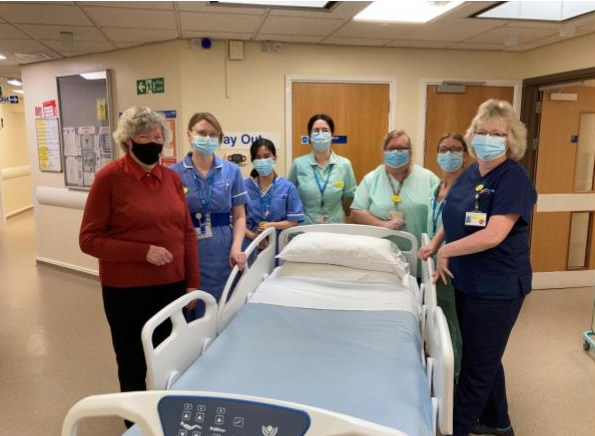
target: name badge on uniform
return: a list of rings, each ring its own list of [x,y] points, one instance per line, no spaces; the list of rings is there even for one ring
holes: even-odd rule
[[[314,221],[317,223],[321,224],[325,224],[329,222],[329,216],[327,215],[316,215]]]
[[[200,227],[195,227],[195,231],[197,238],[197,240],[201,240],[206,239],[213,237],[212,230],[211,219],[210,214],[206,214],[206,217],[200,212],[195,215],[200,224]]]
[[[465,225],[468,226],[481,227],[485,227],[487,223],[487,214],[483,212],[475,211],[471,212],[466,212],[465,219]]]
[[[394,210],[390,210],[389,213],[390,219],[394,219],[398,218],[402,220],[404,220],[404,214],[402,211]]]

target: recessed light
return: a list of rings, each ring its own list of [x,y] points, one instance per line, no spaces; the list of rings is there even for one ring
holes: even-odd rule
[[[7,83],[13,86],[22,86],[22,82],[20,80],[16,79],[10,79],[6,80]]]
[[[24,91],[22,90],[13,90],[12,92],[19,94],[24,94]]]
[[[380,0],[372,3],[354,17],[354,21],[370,21],[393,22],[425,23],[449,11],[463,3],[463,1],[417,1],[409,2],[389,0]]]
[[[479,13],[473,16],[477,18],[484,18],[514,20],[545,21],[563,22],[595,11],[595,2],[591,1],[549,1],[545,2],[537,1],[509,1],[507,2],[502,2]]]
[[[6,60],[7,59],[6,56],[5,56],[1,54],[0,55],[0,60]]]
[[[324,9],[329,7],[328,3],[333,3],[335,2],[319,1],[268,1],[260,0],[262,1],[240,0],[225,0],[221,1],[214,1],[209,3],[214,4],[226,4],[238,6],[242,6],[247,5],[252,6],[275,7],[305,8],[309,8]]]

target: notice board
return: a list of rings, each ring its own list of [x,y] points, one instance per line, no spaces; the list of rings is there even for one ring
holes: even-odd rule
[[[106,70],[77,74],[57,77],[58,103],[62,127],[60,133],[62,138],[65,181],[67,188],[89,189],[98,171],[114,159],[114,154],[112,136],[112,107],[110,81],[110,72]]]

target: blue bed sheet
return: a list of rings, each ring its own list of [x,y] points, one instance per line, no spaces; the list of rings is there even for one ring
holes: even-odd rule
[[[199,359],[174,383],[173,390],[199,390],[260,396],[301,403],[353,416],[400,430],[411,436],[432,436],[432,409],[427,377],[421,363],[421,339],[416,317],[407,311],[348,311],[308,309],[251,303],[245,306]]]

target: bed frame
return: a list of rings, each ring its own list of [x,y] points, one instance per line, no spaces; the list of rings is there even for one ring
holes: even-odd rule
[[[257,237],[245,250],[247,257],[251,259],[264,239],[268,241],[267,247],[259,251],[253,262],[247,263],[243,272],[234,267],[223,291],[219,306],[211,295],[201,291],[194,291],[168,305],[146,323],[141,334],[147,365],[147,389],[152,390],[167,390],[204,351],[212,340],[217,336],[241,309],[262,281],[266,279],[275,267],[277,236],[274,229],[268,229]],[[432,258],[422,264],[422,283],[419,294],[419,301],[421,306],[420,327],[425,343],[425,349],[421,361],[425,367],[430,385],[434,415],[434,433],[438,427],[442,434],[452,434],[452,422],[454,375],[454,358],[447,323],[441,309],[437,307],[435,285],[431,283],[434,270]],[[279,236],[279,244],[281,249],[287,244],[292,235],[305,232],[328,232],[370,236],[383,238],[393,235],[411,242],[411,248],[403,252],[410,266],[412,275],[415,274],[417,263],[417,242],[414,236],[408,233],[369,226],[346,224],[326,224],[294,227],[283,231]],[[206,306],[204,317],[186,324],[183,313],[184,308],[192,300],[203,300]],[[172,322],[172,334],[155,348],[152,343],[152,336],[155,328],[169,318]],[[119,396],[127,395],[133,399],[130,393],[94,397],[92,404],[104,404],[103,398],[109,398],[108,403],[121,403]],[[82,416],[78,411],[71,420],[65,421],[63,436],[74,434],[70,430]],[[114,414],[129,418],[136,422],[143,421],[136,411],[128,410],[132,415],[124,415],[121,409],[108,409]],[[376,426],[392,432],[392,436],[403,435],[395,430],[380,426]],[[79,410],[91,411],[86,402]],[[303,409],[314,409],[304,405],[298,405]],[[275,402],[271,398],[258,401]],[[146,401],[139,392],[139,401]],[[203,395],[217,395],[212,393],[199,393]],[[428,242],[425,234],[422,243]]]

